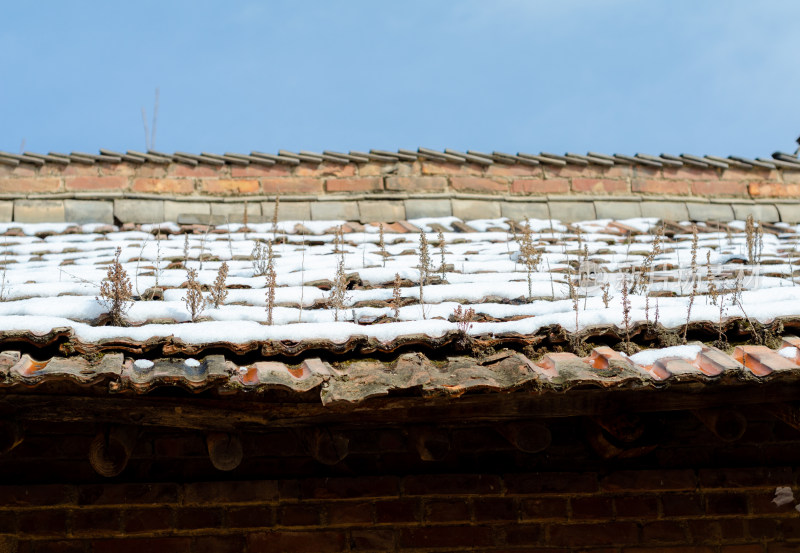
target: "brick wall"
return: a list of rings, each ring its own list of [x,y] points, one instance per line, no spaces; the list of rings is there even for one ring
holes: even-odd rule
[[[582,418],[549,419],[554,443],[541,453],[526,453],[511,446],[492,426],[460,425],[444,429],[451,438],[451,452],[440,461],[422,461],[409,445],[404,427],[341,428],[350,441],[350,454],[339,464],[328,467],[310,459],[292,431],[275,429],[241,434],[246,458],[233,472],[218,472],[210,465],[202,432],[145,428],[126,470],[114,479],[101,478],[90,468],[86,454],[97,426],[81,423],[30,423],[24,443],[0,458],[0,551],[118,552],[227,551],[347,552],[370,551],[565,553],[779,553],[800,550],[799,476],[800,433],[756,407],[747,410],[747,431],[737,442],[723,442],[688,412],[647,414],[644,440],[657,446],[650,454],[605,459],[588,443]],[[790,487],[797,498],[779,507],[772,501],[778,487]]]
[[[0,547],[17,545],[19,551],[105,552],[242,551],[333,552],[358,551],[519,551],[545,553],[587,552],[602,553],[776,553],[800,549],[800,517],[791,502],[778,508],[772,501],[776,486],[794,482],[795,475],[789,466],[769,469],[643,470],[608,472],[528,472],[508,474],[427,474],[403,476],[336,477],[320,479],[74,485],[0,486],[0,530],[7,535]]]
[[[73,164],[69,165],[49,164],[39,167],[22,164],[16,167],[0,165],[0,194],[22,195],[33,194],[81,193],[92,194],[114,192],[141,194],[206,195],[230,196],[347,194],[352,193],[472,193],[519,196],[557,194],[600,195],[658,195],[743,198],[800,198],[800,171],[753,168],[749,169],[653,168],[619,165],[613,167],[568,165],[564,167],[495,164],[490,166],[427,161],[390,163],[337,164],[333,163],[265,166],[191,166],[175,163],[169,165],[118,163]]]

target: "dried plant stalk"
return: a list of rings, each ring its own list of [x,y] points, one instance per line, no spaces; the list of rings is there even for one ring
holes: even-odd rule
[[[608,308],[610,299],[612,299],[609,293],[610,289],[610,284],[606,282],[601,286],[602,294],[602,300],[604,304],[605,308]]]
[[[125,326],[124,316],[133,304],[132,295],[132,286],[127,274],[119,259],[121,254],[121,248],[117,246],[114,260],[108,268],[106,279],[101,283],[100,290],[100,295],[96,299],[102,303],[108,310],[108,314],[112,325],[117,326]]]
[[[683,336],[683,343],[686,343],[688,330],[691,314],[693,304],[698,291],[697,259],[698,241],[698,234],[696,224],[692,224],[692,230],[691,263],[691,271],[692,287],[690,295],[689,303],[687,307],[687,316]]]
[[[445,238],[441,229],[438,233],[437,238],[439,243],[440,257],[441,258],[440,269],[441,277],[442,281],[446,281],[446,266],[445,262],[446,248],[446,243]]]
[[[333,284],[329,298],[329,304],[334,310],[334,318],[338,323],[339,317],[339,311],[343,309],[346,301],[346,290],[347,282],[345,272],[343,240],[343,231],[340,225],[335,234],[335,251],[338,251],[339,258],[337,262],[337,269]]]
[[[228,296],[228,291],[226,285],[226,281],[229,269],[228,264],[224,261],[220,267],[216,278],[213,284],[210,292],[209,303],[213,305],[215,309],[218,308]]]
[[[191,321],[195,322],[202,312],[204,303],[205,303],[202,293],[201,287],[197,279],[198,274],[196,269],[187,269],[187,289],[186,294],[183,299],[190,314]]]
[[[185,268],[188,263],[189,259],[189,250],[190,252],[189,243],[189,237],[188,233],[185,233],[184,236],[183,254],[184,258],[184,266]]]
[[[276,194],[274,209],[272,219],[273,241],[277,242],[278,217],[279,212],[280,196]]]
[[[266,287],[267,299],[266,297],[267,325],[273,325],[273,314],[275,303],[276,279],[276,275],[273,250],[272,241],[268,240],[266,252],[266,262],[265,273],[267,278]]]
[[[420,274],[419,279],[419,301],[423,320],[426,316],[424,306],[424,286],[428,281],[431,270],[431,263],[428,244],[427,237],[424,231],[420,231],[419,252],[419,270]]]
[[[379,250],[381,255],[383,259],[383,266],[385,269],[386,263],[386,259],[389,255],[386,249],[385,244],[384,227],[383,223],[380,223],[379,228]]]
[[[622,291],[623,320],[626,336],[626,344],[625,348],[627,354],[631,354],[630,324],[631,324],[630,314],[631,310],[631,305],[628,293],[627,273],[623,273]]]
[[[392,302],[392,306],[394,313],[394,318],[397,319],[399,318],[399,309],[401,305],[402,299],[400,287],[401,281],[400,273],[396,273],[394,278],[393,287]]]
[[[527,276],[528,290],[528,299],[532,299],[532,274],[536,271],[542,256],[542,252],[536,250],[534,246],[530,223],[527,218],[525,224],[522,228],[522,233],[518,235],[519,253],[519,260],[525,267]]]

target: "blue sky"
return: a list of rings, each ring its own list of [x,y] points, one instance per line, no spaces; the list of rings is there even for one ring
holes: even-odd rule
[[[6,2],[0,22],[0,51],[3,59],[0,80],[0,150],[40,152],[145,149],[141,108],[151,119],[156,86],[161,94],[155,148],[162,151],[354,150],[426,147],[535,152],[676,153],[759,156],[778,150],[793,150],[800,131],[800,1],[684,0],[510,0],[298,1],[229,2],[185,1],[90,2],[79,1]]]

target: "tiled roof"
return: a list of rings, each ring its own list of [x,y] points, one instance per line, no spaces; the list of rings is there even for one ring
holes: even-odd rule
[[[609,155],[593,152],[582,154],[568,152],[562,155],[545,152],[534,154],[519,152],[515,154],[495,151],[490,153],[471,150],[464,152],[447,148],[441,151],[421,147],[416,150],[399,149],[395,151],[373,149],[368,152],[352,151],[345,153],[326,150],[320,153],[307,151],[293,152],[280,150],[275,154],[253,151],[248,154],[234,153],[217,154],[205,152],[198,154],[183,152],[166,153],[152,150],[145,152],[129,150],[124,153],[101,148],[97,154],[81,152],[40,154],[32,152],[17,154],[0,151],[0,165],[16,166],[22,163],[39,166],[47,164],[85,164],[126,162],[140,164],[148,163],[159,164],[179,163],[192,166],[202,165],[213,166],[233,165],[237,166],[258,165],[269,166],[277,164],[289,165],[331,163],[338,164],[427,160],[460,164],[471,163],[481,165],[503,164],[508,165],[582,166],[593,165],[597,166],[634,165],[653,168],[686,166],[692,168],[781,169],[800,170],[800,161],[795,154],[776,152],[770,157],[749,158],[738,156],[721,157],[712,155],[700,156],[685,154],[678,155],[662,154],[657,156],[639,153],[632,155],[619,154]]]

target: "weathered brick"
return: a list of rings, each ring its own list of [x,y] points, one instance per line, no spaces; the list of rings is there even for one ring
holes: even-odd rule
[[[32,506],[51,506],[72,503],[73,488],[65,485],[35,485],[27,486],[19,485],[17,486],[0,486],[0,505],[7,507]]]
[[[518,164],[510,165],[498,163],[493,164],[493,165],[486,167],[484,171],[486,175],[491,176],[518,177],[536,177],[541,178],[543,175],[541,168],[535,166]]]
[[[215,528],[221,526],[223,513],[222,509],[199,507],[178,508],[175,512],[175,528],[182,529],[192,529]]]
[[[380,177],[351,177],[353,178],[326,179],[325,184],[327,192],[368,192],[383,190],[383,179]]]
[[[792,467],[749,467],[745,468],[728,468],[700,469],[697,474],[701,488],[711,489],[718,488],[758,488],[782,486],[791,486],[793,481]]]
[[[701,515],[705,512],[702,495],[689,493],[691,494],[663,494],[660,496],[664,515],[666,517],[677,517]]]
[[[477,164],[467,163],[441,162],[430,160],[424,160],[419,163],[421,174],[426,175],[481,175],[483,172],[483,166]]]
[[[538,497],[540,498],[523,499],[520,505],[520,515],[521,519],[526,520],[567,519],[568,505],[566,499],[553,497]]]
[[[643,543],[685,543],[687,538],[685,529],[679,522],[671,521],[653,521],[643,524],[642,529],[642,539]]]
[[[553,177],[568,178],[576,177],[583,178],[602,178],[604,171],[601,167],[594,165],[583,166],[570,164],[560,167],[550,165],[542,164],[541,167],[546,178],[555,178]]]
[[[391,551],[395,550],[395,540],[394,531],[389,528],[377,529],[353,530],[350,534],[350,551],[364,551],[368,550],[381,551]]]
[[[506,540],[509,545],[516,546],[516,545],[529,546],[547,543],[545,539],[545,529],[543,525],[523,524],[517,524],[505,528]],[[548,548],[546,552],[561,552],[562,550],[555,550]]]
[[[775,206],[779,212],[781,221],[791,223],[796,223],[800,222],[800,205],[794,203],[789,204],[776,204]]]
[[[261,178],[262,191],[266,194],[285,194],[289,195],[300,194],[319,194],[323,193],[323,179],[307,177],[289,177],[285,178]]]
[[[213,166],[201,164],[196,166],[187,165],[185,164],[176,163],[168,165],[167,174],[171,176],[180,177],[217,177],[225,175],[226,171],[225,166]]]
[[[710,514],[733,515],[740,515],[748,513],[747,497],[742,494],[726,493],[728,494],[714,494],[706,496],[707,504],[707,512]]]
[[[251,505],[243,507],[231,507],[227,509],[227,526],[231,528],[253,528],[268,527],[273,525],[273,510],[271,506]]]
[[[178,222],[178,219],[183,215],[197,215],[206,216],[210,215],[210,206],[208,202],[193,202],[171,201],[164,201],[164,217],[166,221]]]
[[[424,516],[424,520],[428,522],[450,522],[469,521],[471,517],[469,505],[466,500],[430,500],[425,502],[423,510]]]
[[[504,477],[508,494],[536,494],[559,493],[587,493],[596,492],[598,488],[597,475],[592,473],[549,472],[551,473],[537,473],[511,474]]]
[[[216,504],[235,503],[269,502],[278,498],[278,483],[274,481],[226,481],[202,482],[186,484],[184,490],[184,500],[185,504],[202,503],[212,503]]]
[[[18,532],[23,535],[54,536],[66,535],[67,511],[59,509],[48,509],[44,510],[24,511],[17,512],[17,516]]]
[[[65,186],[67,191],[85,191],[122,190],[127,188],[128,184],[128,178],[123,176],[80,176],[76,177],[65,177]]]
[[[190,551],[191,547],[192,539],[188,537],[159,537],[155,538],[138,538],[112,539],[96,540],[92,542],[92,553],[174,553],[180,551]]]
[[[731,517],[726,519],[690,519],[686,521],[686,525],[689,531],[690,537],[690,543],[711,543],[716,544],[722,541],[742,540],[745,536],[744,525],[744,519],[741,517]]]
[[[342,551],[347,547],[345,532],[327,531],[293,532],[289,531],[274,531],[266,532],[247,534],[247,550],[253,552],[280,551],[284,553],[306,553],[312,551],[318,553],[336,553]]]
[[[289,504],[279,508],[277,521],[279,525],[286,526],[315,526],[320,524],[320,507],[316,505]]]
[[[230,170],[231,172],[231,176],[235,178],[248,177],[283,177],[290,176],[292,173],[290,166],[283,164],[276,164],[272,166],[267,166],[255,164],[252,164],[248,166],[232,166]]]
[[[502,180],[482,177],[466,177],[454,176],[450,178],[450,184],[453,190],[460,191],[486,192],[491,193],[501,193],[508,192],[509,188],[508,183]]]
[[[649,496],[637,495],[635,496],[622,496],[614,498],[615,511],[618,518],[658,518],[658,501],[657,496]]]
[[[192,553],[239,553],[245,550],[245,537],[238,535],[226,535],[222,536],[199,536],[194,539],[194,543],[191,549]]]
[[[784,172],[784,177],[785,183],[773,182],[768,182],[764,183],[758,182],[751,182],[748,186],[749,194],[754,197],[800,197],[800,184],[790,182],[785,180],[787,176]]]
[[[627,490],[694,490],[696,486],[696,479],[694,471],[690,470],[664,469],[666,470],[629,470],[612,472],[601,479],[600,483],[601,489],[612,491]]]
[[[176,484],[162,483],[152,484],[105,484],[81,486],[78,491],[78,505],[140,505],[169,503],[177,503],[178,489]]]
[[[237,203],[217,202],[209,202],[212,215],[223,217],[230,223],[242,223],[244,219],[245,204],[247,209],[248,221],[253,222],[261,220],[262,214],[262,202]]]
[[[64,200],[65,214],[65,221],[79,223],[98,223],[113,224],[113,202],[109,201],[75,200]]]
[[[453,217],[454,216],[466,221],[478,219],[488,219],[499,218],[501,215],[501,210],[498,202],[481,200],[453,199],[451,201]]]
[[[459,547],[469,547],[473,548],[492,545],[493,539],[491,528],[482,526],[437,526],[433,527],[406,528],[399,531],[399,547],[414,548]]]
[[[595,201],[594,203],[597,219],[624,219],[641,217],[641,203],[636,201]]]
[[[518,518],[517,504],[513,498],[488,497],[490,498],[475,498],[473,501],[473,510],[476,521],[516,521]]]
[[[549,537],[548,544],[560,546],[587,546],[600,544],[605,545],[620,545],[637,544],[639,533],[637,524],[633,522],[605,522],[601,524],[592,523],[586,524],[571,524],[567,525],[557,524],[549,525]]]
[[[618,179],[578,178],[572,178],[572,191],[575,192],[599,194],[608,194],[629,192],[627,180]]]
[[[156,223],[164,221],[164,202],[159,200],[114,199],[114,217],[123,223]]]
[[[662,170],[663,178],[671,180],[703,180],[708,181],[718,179],[719,175],[716,169],[710,168],[706,169],[687,166],[681,167],[664,167]]]
[[[744,197],[748,196],[748,184],[744,181],[731,181],[714,180],[710,181],[695,181],[691,182],[691,188],[692,194],[702,196],[709,196],[718,197],[723,196]]]
[[[295,176],[324,177],[347,177],[354,176],[356,171],[355,163],[345,164],[324,162],[320,164],[316,164],[303,162],[292,170]]]
[[[65,222],[65,210],[63,200],[14,200],[14,221],[24,223],[57,222]]]
[[[393,499],[395,500],[376,501],[374,505],[375,509],[375,517],[377,523],[391,523],[414,522],[420,520],[420,508],[419,501],[415,499]]]
[[[29,542],[20,542],[18,549],[4,547],[3,541],[0,541],[0,552],[7,553],[14,551],[18,553],[24,553],[28,552],[35,553],[85,553],[87,546],[87,542],[82,540],[37,540]]]
[[[6,178],[0,178],[0,193],[9,193],[24,194],[35,193],[58,192],[61,186],[61,179],[53,177],[12,178],[8,177]]]
[[[356,221],[360,221],[360,216],[357,202],[349,201],[319,201],[311,203],[310,207],[312,220],[333,220]]]
[[[405,206],[403,200],[393,200],[387,201],[358,201],[359,221],[363,223],[376,222],[394,222],[406,219]]]
[[[210,194],[228,195],[235,194],[255,194],[260,192],[260,188],[259,181],[255,179],[200,179],[200,190]]]
[[[373,511],[371,503],[338,502],[338,503],[328,503],[325,508],[327,515],[327,525],[341,525],[346,524],[351,525],[372,523],[373,519]]]
[[[514,179],[511,184],[510,191],[513,194],[567,194],[570,190],[570,183],[568,179],[562,178],[538,179],[531,178],[529,179]]]
[[[369,497],[390,497],[399,495],[398,478],[391,476],[363,476],[359,477],[348,477],[324,479],[309,479],[301,482],[299,494],[300,498],[329,499],[347,499]]]
[[[387,190],[399,190],[412,192],[431,191],[445,191],[447,188],[447,178],[443,177],[390,176],[386,178],[385,186]]]
[[[14,201],[0,201],[0,222],[11,222],[13,219],[13,211]]]
[[[80,534],[92,535],[114,533],[121,531],[121,518],[119,509],[78,509],[71,512],[71,528],[73,535],[82,535]]]
[[[403,481],[403,490],[406,495],[450,495],[473,494],[500,494],[502,490],[502,482],[497,476],[484,474],[456,474],[454,475],[419,475],[407,476]]]
[[[412,219],[428,217],[448,217],[452,215],[452,207],[449,199],[409,199],[404,201],[405,211],[407,219]]]
[[[613,515],[613,503],[610,497],[595,496],[593,497],[579,497],[571,499],[572,517],[576,519],[610,519]]]
[[[150,533],[156,531],[169,529],[173,527],[172,517],[172,513],[170,509],[165,507],[156,507],[154,508],[143,508],[123,511],[122,515],[123,523],[123,529],[125,533]]]
[[[188,194],[194,192],[194,181],[191,179],[176,179],[166,178],[162,179],[156,178],[137,178],[133,180],[132,190],[136,192],[149,193],[184,194]]]
[[[678,195],[689,195],[689,186],[688,181],[656,179],[634,178],[631,184],[631,190],[635,193],[657,194]]]

